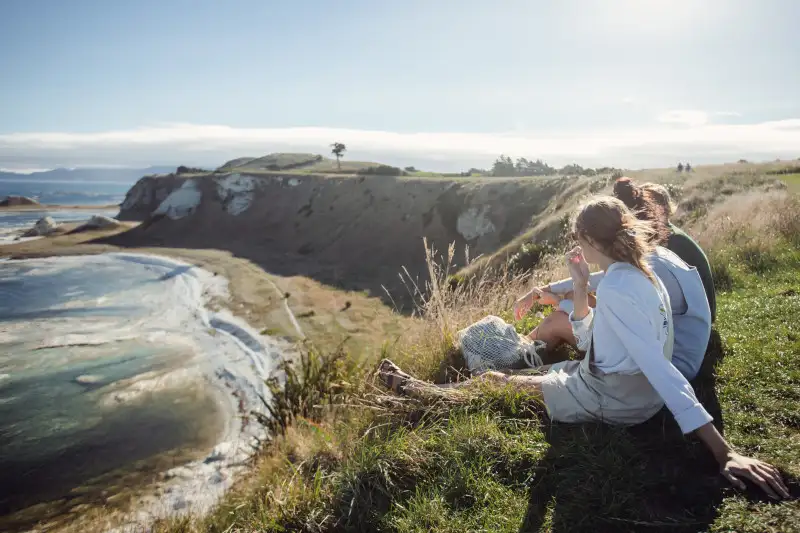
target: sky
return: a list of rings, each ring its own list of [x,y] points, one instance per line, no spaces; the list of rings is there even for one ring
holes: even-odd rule
[[[78,166],[219,165],[229,159],[286,150],[328,154],[333,141],[348,145],[346,158],[453,171],[489,166],[498,155],[544,159],[550,163],[635,168],[672,165],[685,160],[693,163],[800,158],[800,40],[797,36],[800,2],[785,0],[338,0],[1,0],[0,5],[0,169],[25,170]]]

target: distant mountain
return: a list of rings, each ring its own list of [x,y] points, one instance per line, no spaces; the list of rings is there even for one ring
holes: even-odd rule
[[[92,182],[127,182],[132,183],[145,175],[175,172],[176,167],[172,166],[152,166],[145,168],[82,168],[70,169],[62,168],[25,174],[21,173],[0,171],[0,180],[41,181],[50,181],[79,182],[83,181]]]

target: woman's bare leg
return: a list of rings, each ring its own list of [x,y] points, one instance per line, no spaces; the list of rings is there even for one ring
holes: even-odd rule
[[[564,311],[554,310],[527,336],[533,340],[541,340],[546,343],[548,349],[553,349],[563,343],[567,343],[573,346],[577,345],[574,337],[568,315]]]
[[[530,393],[542,397],[541,384],[545,376],[541,375],[521,375],[507,374],[495,371],[487,371],[480,375],[452,385],[452,388],[462,389],[480,386],[484,386],[487,384],[501,388],[509,385],[518,390]]]
[[[420,399],[434,399],[441,398],[454,389],[460,390],[482,386],[493,386],[501,388],[509,385],[517,389],[541,397],[541,383],[545,376],[538,375],[529,376],[525,375],[509,375],[494,371],[488,371],[476,377],[454,384],[438,385],[425,382],[410,376],[389,360],[383,360],[380,365],[378,371],[379,376],[386,386],[399,393]]]

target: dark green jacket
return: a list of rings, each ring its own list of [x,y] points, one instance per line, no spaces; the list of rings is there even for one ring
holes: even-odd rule
[[[671,234],[666,245],[666,247],[677,255],[687,264],[696,268],[701,278],[708,300],[711,312],[712,322],[716,319],[716,300],[712,274],[709,262],[705,254],[699,245],[687,234],[680,229],[670,223]]]

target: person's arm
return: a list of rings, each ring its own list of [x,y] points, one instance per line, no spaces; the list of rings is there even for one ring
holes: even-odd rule
[[[572,277],[553,282],[543,287],[538,287],[542,290],[547,291],[567,297],[573,289],[573,280]],[[596,291],[599,284],[606,272],[598,271],[590,274],[589,279],[589,292]]]
[[[788,498],[788,492],[774,467],[766,463],[737,454],[716,430],[712,423],[712,418],[699,402],[691,386],[683,375],[664,357],[662,347],[656,338],[641,333],[653,330],[646,315],[630,297],[614,287],[609,287],[598,300],[598,312],[602,312],[608,323],[617,333],[628,354],[632,357],[648,380],[664,401],[684,433],[695,432],[706,445],[720,464],[722,474],[739,489],[743,484],[735,475],[746,477],[759,485],[770,496],[775,497],[775,491]]]
[[[789,498],[790,494],[779,472],[774,466],[756,459],[738,454],[725,440],[712,423],[707,423],[696,430],[695,434],[706,444],[720,465],[722,475],[737,488],[744,490],[746,486],[737,476],[746,477],[755,483],[773,499]]]

